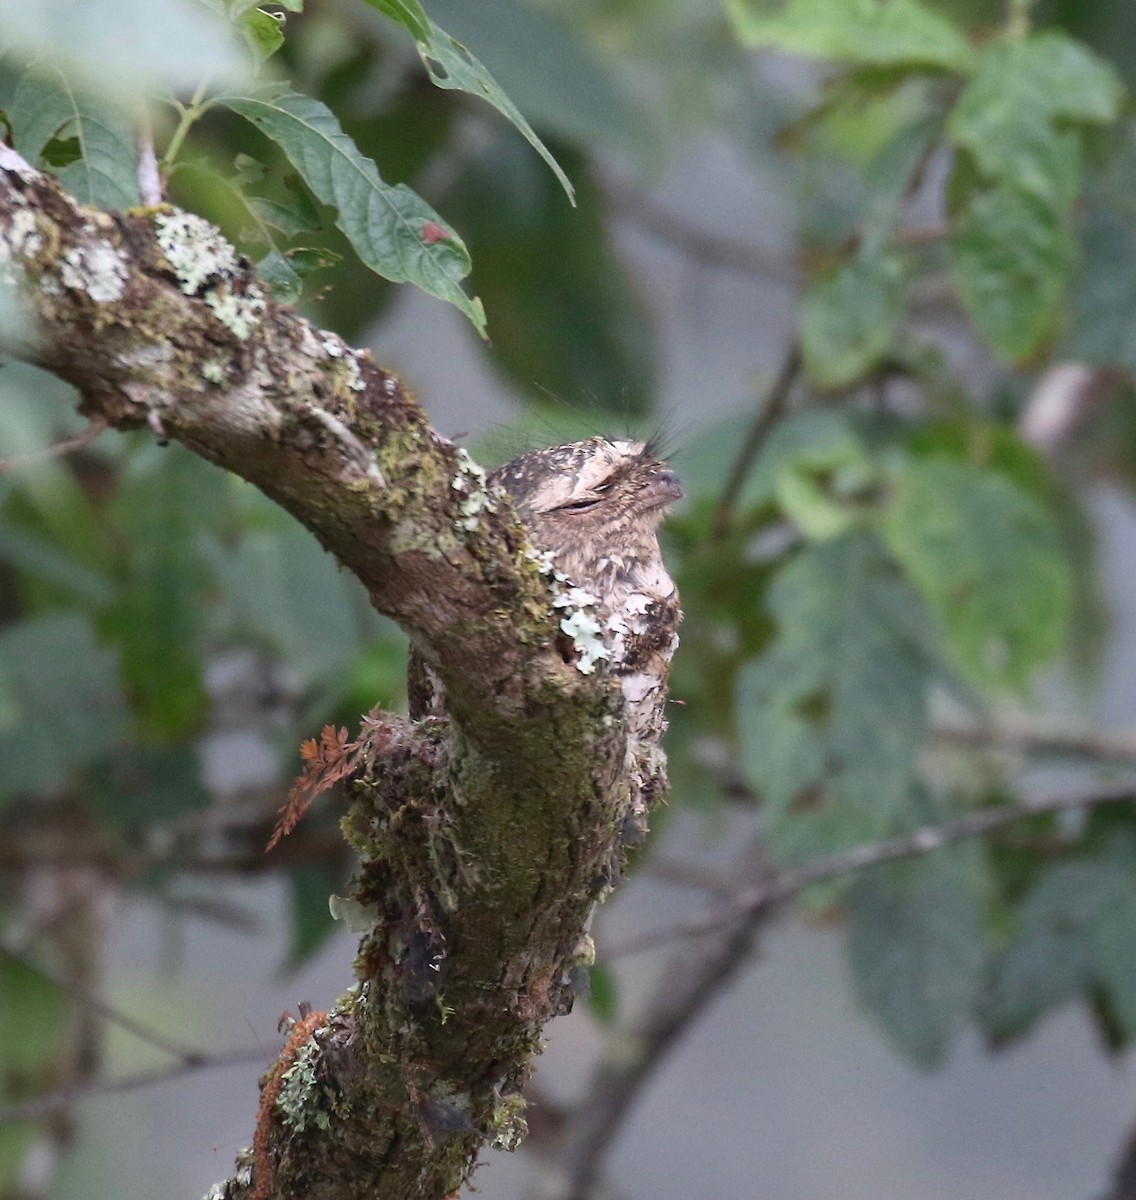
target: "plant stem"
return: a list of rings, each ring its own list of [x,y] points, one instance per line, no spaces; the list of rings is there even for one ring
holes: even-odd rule
[[[179,122],[168,144],[162,160],[162,170],[167,172],[176,159],[182,144],[192,124],[200,118],[210,105],[204,98],[210,79],[207,77],[201,81],[187,106],[183,107],[179,105],[180,113]]]

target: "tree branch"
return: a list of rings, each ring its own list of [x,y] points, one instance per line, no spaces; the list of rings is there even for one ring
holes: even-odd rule
[[[572,966],[590,952],[583,931],[590,910],[618,872],[622,852],[618,833],[628,800],[622,703],[617,681],[604,670],[584,676],[562,639],[550,592],[504,495],[489,492],[482,470],[435,432],[395,376],[275,302],[212,226],[170,208],[110,215],[79,207],[52,180],[0,145],[0,270],[21,283],[38,329],[35,345],[14,341],[0,349],[43,366],[79,388],[81,412],[119,430],[147,427],[256,485],[300,520],[365,586],[375,607],[401,623],[445,687],[447,714],[416,725],[376,715],[353,746],[359,764],[348,828],[364,860],[340,912],[365,932],[356,966],[358,980],[302,1047],[271,1112],[265,1161],[272,1162],[271,1194],[319,1200],[386,1197],[435,1199],[458,1189],[487,1139],[512,1144],[522,1132],[520,1093],[547,1020],[570,1007]],[[241,1198],[266,1186],[242,1168],[214,1193]]]
[[[659,947],[681,939],[697,939],[676,953],[661,972],[659,984],[632,1028],[615,1036],[616,1052],[599,1067],[584,1104],[568,1114],[560,1136],[563,1146],[556,1160],[560,1190],[541,1189],[566,1200],[592,1200],[601,1177],[604,1157],[643,1089],[676,1041],[747,965],[764,925],[786,904],[808,888],[882,863],[929,853],[953,842],[981,835],[1034,816],[1136,800],[1136,778],[1100,784],[1096,789],[1036,795],[1014,803],[967,813],[956,820],[827,856],[793,869],[772,871],[763,839],[757,836],[742,854],[734,871],[734,898],[688,922],[601,947],[600,958],[605,961]]]

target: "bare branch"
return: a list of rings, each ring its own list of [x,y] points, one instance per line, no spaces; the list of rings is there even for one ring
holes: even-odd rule
[[[1113,733],[1090,730],[1019,724],[998,721],[993,723],[955,724],[939,723],[932,729],[932,737],[940,743],[965,749],[997,751],[1021,755],[1056,755],[1083,759],[1095,762],[1111,762],[1136,764],[1136,735],[1128,733]]]
[[[772,382],[737,455],[717,503],[711,526],[712,537],[719,538],[725,536],[733,522],[736,504],[756,460],[772,429],[785,413],[789,397],[800,374],[802,363],[801,343],[795,341],[789,348],[778,374]]]
[[[201,1051],[188,1047],[163,1033],[143,1023],[104,1000],[81,982],[67,978],[50,970],[28,955],[22,954],[0,942],[0,955],[21,965],[70,995],[84,1008],[95,1014],[103,1020],[115,1025],[155,1048],[178,1059],[184,1067],[195,1065],[205,1056]]]
[[[1033,796],[1014,803],[973,811],[943,825],[925,827],[885,840],[866,844],[786,870],[742,887],[728,904],[712,909],[692,920],[601,947],[604,961],[647,951],[677,940],[701,936],[727,925],[741,915],[757,920],[816,884],[828,882],[886,862],[923,855],[958,841],[973,838],[1033,817],[1115,803],[1136,801],[1136,779],[1101,782],[1096,788]]]
[[[747,275],[761,280],[794,285],[798,279],[798,271],[792,262],[742,239],[718,235],[698,227],[659,206],[647,192],[627,182],[603,175],[598,183],[609,204],[622,218],[664,241],[693,260],[722,269]]]
[[[76,385],[84,413],[117,429],[151,429],[254,484],[295,516],[367,589],[374,607],[400,622],[445,689],[445,712],[413,725],[379,713],[367,721],[346,829],[364,861],[344,903],[347,919],[366,928],[356,965],[358,982],[296,1052],[312,1088],[286,1083],[264,1124],[275,1192],[320,1200],[386,1195],[432,1200],[459,1187],[484,1142],[519,1138],[520,1095],[547,1020],[571,1005],[573,964],[590,950],[583,933],[590,910],[618,873],[627,796],[627,732],[618,680],[605,670],[583,675],[563,640],[552,596],[505,495],[487,492],[484,473],[435,431],[396,377],[276,302],[206,222],[169,208],[113,216],[77,206],[53,181],[0,147],[0,264],[23,281],[37,328],[37,344],[4,346]],[[230,1200],[250,1193],[247,1172],[237,1172],[218,1191]]]
[[[87,428],[79,434],[54,444],[41,450],[11,459],[0,459],[0,475],[24,468],[40,464],[53,458],[62,456],[85,448],[94,442],[108,427],[107,422],[96,415],[91,420]]]
[[[39,1120],[70,1109],[77,1103],[91,1096],[117,1094],[166,1083],[196,1072],[236,1065],[248,1062],[265,1062],[270,1054],[262,1047],[246,1047],[199,1056],[193,1062],[183,1062],[166,1067],[143,1071],[113,1079],[94,1079],[61,1088],[32,1100],[0,1109],[0,1127]]]

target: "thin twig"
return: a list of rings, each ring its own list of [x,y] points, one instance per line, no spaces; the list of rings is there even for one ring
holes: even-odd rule
[[[671,961],[663,973],[657,990],[632,1030],[616,1039],[617,1052],[602,1063],[584,1101],[567,1118],[564,1137],[565,1148],[557,1165],[565,1181],[565,1200],[591,1200],[601,1175],[605,1156],[624,1124],[634,1102],[671,1047],[749,961],[759,923],[748,919],[748,914],[736,914],[733,920],[718,926]],[[763,841],[758,837],[746,848],[735,869],[737,880],[759,878],[770,869]]]
[[[602,1064],[583,1101],[566,1119],[564,1150],[557,1164],[564,1182],[563,1200],[590,1200],[601,1176],[605,1156],[626,1120],[635,1101],[671,1047],[744,968],[766,921],[786,902],[810,886],[892,860],[927,853],[961,839],[975,836],[1032,816],[1136,799],[1136,779],[1131,779],[1103,784],[1096,791],[1036,796],[1011,805],[969,813],[954,821],[826,857],[795,869],[772,874],[763,841],[757,837],[743,854],[735,875],[740,884],[732,904],[712,911],[695,922],[601,950],[603,961],[696,934],[700,936],[672,958],[663,971],[657,988],[634,1027],[615,1039],[619,1050]]]
[[[799,342],[793,341],[777,375],[771,384],[737,455],[718,501],[711,525],[711,536],[719,540],[728,533],[733,522],[736,505],[754,464],[772,429],[785,412],[788,400],[802,367],[802,350]]]
[[[28,454],[4,460],[0,458],[0,475],[24,467],[37,465],[52,458],[59,457],[83,449],[95,441],[108,427],[106,420],[99,415],[91,419],[87,428],[77,435]]]
[[[122,1093],[168,1082],[190,1073],[250,1062],[267,1060],[270,1056],[263,1047],[247,1047],[216,1054],[204,1055],[192,1062],[186,1062],[107,1080],[94,1080],[61,1088],[34,1099],[0,1110],[0,1127],[19,1123],[39,1120],[65,1110],[91,1096]]]
[[[939,723],[932,729],[932,738],[938,742],[966,749],[986,749],[1026,755],[1060,755],[1102,762],[1136,763],[1136,735],[1129,733],[1111,733],[1009,724],[981,725]]]
[[[972,838],[1035,816],[1136,800],[1136,779],[1102,783],[1096,790],[1039,795],[1015,803],[977,810],[941,825],[924,827],[883,841],[867,843],[776,874],[740,888],[730,903],[710,910],[689,921],[601,947],[601,957],[605,962],[662,946],[681,939],[701,936],[726,926],[740,916],[754,920],[789,901],[811,886],[836,879],[882,863],[929,853],[954,842]]]
[[[599,180],[600,187],[610,205],[620,216],[666,242],[690,258],[702,263],[762,279],[781,283],[796,284],[799,274],[791,260],[763,249],[748,242],[715,234],[694,225],[660,206],[646,191],[626,182],[603,175]]]
[[[79,1004],[104,1020],[121,1028],[140,1040],[178,1059],[183,1066],[193,1066],[207,1056],[203,1052],[193,1049],[140,1022],[104,1000],[83,984],[57,974],[25,955],[0,942],[0,955],[18,963],[76,999]]]

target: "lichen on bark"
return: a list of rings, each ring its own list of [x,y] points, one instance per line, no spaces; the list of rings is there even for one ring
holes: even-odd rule
[[[570,1007],[588,913],[619,872],[619,818],[627,806],[620,688],[603,668],[584,676],[558,649],[559,610],[506,497],[482,497],[484,478],[463,452],[436,434],[397,377],[270,299],[245,263],[217,253],[197,275],[172,262],[160,230],[180,227],[167,208],[106,215],[83,208],[0,146],[0,266],[21,282],[37,330],[34,343],[14,340],[0,349],[37,363],[76,385],[82,412],[120,430],[148,427],[253,483],[293,514],[367,589],[374,607],[402,623],[445,687],[447,714],[415,724],[387,716],[375,718],[343,827],[362,857],[345,906],[373,920],[361,939],[354,982],[314,1032],[264,1124],[271,1196],[326,1200],[353,1197],[436,1200],[460,1187],[485,1143],[514,1146],[523,1129],[521,1092],[547,1020]],[[212,1196],[252,1196],[256,1172],[246,1156]],[[253,299],[237,325],[216,296]],[[114,285],[90,282],[95,267]]]

